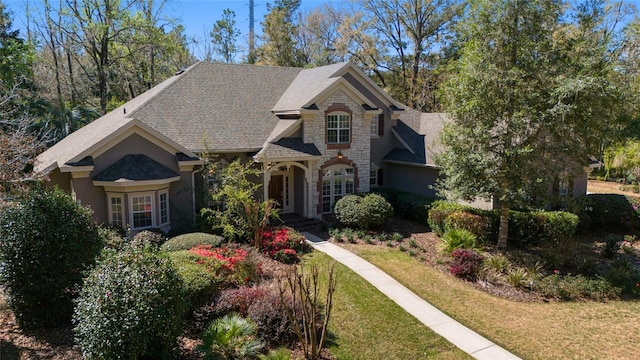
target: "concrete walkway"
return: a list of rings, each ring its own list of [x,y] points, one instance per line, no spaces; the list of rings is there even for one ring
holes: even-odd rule
[[[345,249],[323,240],[312,234],[304,232],[303,234],[314,248],[328,255],[346,266],[366,280],[425,325],[463,351],[469,354],[476,359],[489,360],[509,359],[514,360],[520,358],[457,322],[412,292],[394,279],[372,264]]]

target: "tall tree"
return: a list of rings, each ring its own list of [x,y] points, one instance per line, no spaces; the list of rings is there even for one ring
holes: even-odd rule
[[[33,57],[33,48],[20,37],[18,31],[12,29],[12,21],[3,4],[0,0],[0,150],[0,201],[4,194],[14,188],[22,179],[31,173],[34,156],[42,149],[42,143],[34,134],[32,130],[32,119],[29,115],[28,100],[32,92],[32,75],[31,68]]]
[[[461,0],[359,0],[360,7],[365,15],[364,20],[369,32],[376,33],[382,41],[374,45],[387,50],[383,58],[378,59],[378,65],[384,69],[387,88],[396,98],[410,106],[425,111],[438,111],[438,105],[434,96],[439,80],[433,70],[439,65],[441,53],[448,35],[452,26],[461,14],[464,6]]]
[[[222,59],[226,63],[230,63],[234,62],[235,57],[238,52],[237,39],[241,32],[236,27],[235,13],[230,9],[223,9],[223,14],[221,19],[216,21],[210,34],[214,50]]]
[[[575,21],[566,13],[567,5],[559,0],[476,0],[470,2],[469,12],[461,27],[461,54],[454,64],[444,91],[451,122],[447,124],[441,138],[444,149],[438,158],[444,177],[440,184],[442,190],[451,196],[471,200],[477,198],[497,198],[501,204],[498,246],[507,245],[509,209],[514,205],[519,204],[537,188],[543,193],[548,190],[547,185],[565,171],[568,176],[578,175],[589,155],[597,149],[600,134],[616,117],[619,95],[612,78],[613,67],[608,52],[610,41],[598,28],[604,21],[600,13],[589,12],[589,7],[598,2],[589,1],[590,6],[573,9]]]
[[[265,17],[262,24],[263,34],[261,37],[263,43],[256,51],[257,59],[257,63],[264,64],[282,66],[300,67],[306,65],[307,61],[296,40],[298,33],[298,12],[301,0],[276,0],[273,5],[267,3],[267,8],[269,12]]]

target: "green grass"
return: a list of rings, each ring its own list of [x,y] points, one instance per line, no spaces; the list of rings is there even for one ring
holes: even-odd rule
[[[334,306],[329,325],[329,329],[332,334],[329,345],[330,352],[338,359],[466,359],[472,358],[433,332],[399,307],[392,301],[359,276],[342,265],[338,264],[322,253],[315,251],[304,258],[305,267],[315,263],[320,269],[320,274],[326,275],[330,266],[335,263],[337,286],[333,299]]]
[[[362,245],[345,247],[374,264],[429,302],[458,321],[524,359],[640,359],[638,343],[640,336],[640,301],[581,302],[529,303],[512,301],[487,294],[451,276],[419,263],[408,255],[395,249]]]

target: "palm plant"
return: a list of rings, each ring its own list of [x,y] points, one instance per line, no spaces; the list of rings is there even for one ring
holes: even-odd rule
[[[251,359],[257,357],[264,346],[264,344],[255,337],[256,324],[250,320],[243,318],[236,314],[229,314],[216,320],[206,329],[202,336],[203,343],[197,349],[204,354],[204,359],[209,360],[242,359]]]

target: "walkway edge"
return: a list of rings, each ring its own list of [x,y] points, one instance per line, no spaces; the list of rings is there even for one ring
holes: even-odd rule
[[[422,323],[463,351],[467,353],[476,359],[485,360],[516,360],[520,358],[461,324],[431,305],[374,265],[343,248],[323,240],[312,234],[303,231],[308,243],[314,248],[326,254],[349,268],[367,281]]]

